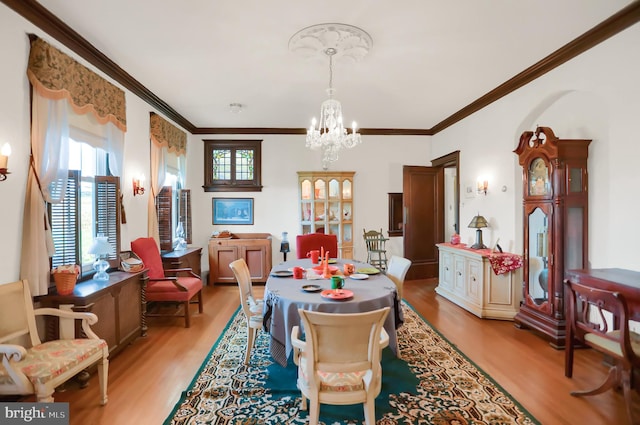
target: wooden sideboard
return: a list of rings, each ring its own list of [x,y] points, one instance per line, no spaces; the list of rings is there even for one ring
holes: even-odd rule
[[[460,245],[456,246],[448,243],[437,244],[439,251],[439,283],[435,290],[437,294],[442,296],[481,318],[512,320],[518,311],[521,293],[520,288],[519,269],[498,275],[493,272],[489,259],[490,249],[474,250]]]
[[[272,238],[271,234],[265,233],[239,233],[228,239],[216,238],[211,238],[208,245],[209,257],[209,286],[218,283],[236,283],[235,277],[232,271],[229,267],[230,263],[238,259],[243,258],[247,263],[251,276],[253,282],[266,282],[272,267]]]
[[[109,272],[109,281],[86,280],[76,285],[73,293],[69,295],[59,295],[55,292],[35,299],[43,307],[49,307],[65,309],[81,312],[90,312],[96,314],[98,318],[98,322],[90,327],[96,334],[107,342],[109,347],[110,357],[114,356],[139,336],[146,336],[146,318],[145,292],[147,280],[146,271],[131,273],[120,271]],[[52,317],[46,321],[46,340],[57,339],[61,332],[65,332],[65,326],[70,324]],[[82,332],[80,324],[76,323],[72,331],[76,336],[80,336]]]
[[[202,277],[201,272],[201,254],[202,248],[198,247],[189,247],[184,250],[176,250],[162,254],[161,259],[162,257],[163,268],[166,270],[170,269],[191,268],[194,273]],[[188,274],[187,272],[182,274]]]

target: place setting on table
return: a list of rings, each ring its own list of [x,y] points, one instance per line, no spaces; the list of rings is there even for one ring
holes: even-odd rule
[[[382,272],[369,264],[349,259],[330,258],[331,253],[323,250],[312,250],[303,258],[286,261],[274,266],[265,285],[263,329],[271,335],[271,355],[280,365],[285,365],[292,349],[290,338],[291,329],[296,325],[300,325],[299,308],[329,313],[356,313],[370,311],[389,306],[395,312],[387,316],[384,329],[390,334],[390,346],[395,354],[396,342],[396,329],[402,324],[403,318],[395,284]]]

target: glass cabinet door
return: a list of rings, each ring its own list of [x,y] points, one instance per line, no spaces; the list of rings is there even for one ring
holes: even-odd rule
[[[549,284],[549,261],[550,243],[548,223],[550,216],[541,207],[537,207],[528,215],[528,270],[527,289],[528,299],[536,305],[540,306],[549,300],[550,285]]]

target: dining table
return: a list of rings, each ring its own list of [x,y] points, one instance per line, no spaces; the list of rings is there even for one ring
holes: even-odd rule
[[[344,286],[341,291],[332,291],[331,279],[324,277],[313,269],[316,265],[307,258],[285,261],[273,267],[266,282],[264,297],[264,330],[270,334],[270,354],[277,363],[285,368],[292,351],[291,332],[294,326],[302,326],[298,309],[332,313],[355,313],[371,311],[390,306],[390,311],[384,323],[384,327],[389,336],[389,346],[393,353],[397,353],[397,339],[396,330],[404,321],[401,305],[394,282],[384,274],[369,264],[348,259],[334,259],[330,266],[337,268],[335,274],[344,277]],[[353,264],[356,273],[346,277],[343,272],[345,263]],[[293,274],[293,267],[302,267],[305,271],[302,279],[294,279]]]

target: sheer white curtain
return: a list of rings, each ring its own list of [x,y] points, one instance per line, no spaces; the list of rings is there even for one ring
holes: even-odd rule
[[[160,247],[159,232],[159,225],[155,205],[156,197],[163,185],[166,177],[166,162],[167,148],[163,146],[151,137],[150,159],[151,177],[151,193],[148,200],[148,236],[154,238]]]
[[[32,103],[31,156],[25,200],[21,265],[21,279],[27,279],[33,296],[47,294],[50,280],[49,257],[55,253],[45,203],[59,203],[65,195],[68,174],[69,142],[70,133],[86,131],[70,125],[70,118],[77,116],[66,98],[57,100],[43,97],[34,89]],[[113,124],[109,123],[100,126],[105,137],[93,135],[91,139],[96,146],[104,148],[114,159],[109,161],[112,174],[119,175],[122,168],[122,161],[124,141],[124,133]]]

